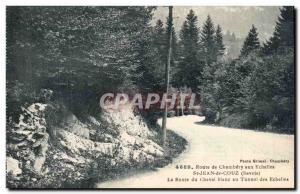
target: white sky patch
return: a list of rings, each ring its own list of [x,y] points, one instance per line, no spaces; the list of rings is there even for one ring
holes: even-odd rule
[[[219,24],[222,28],[224,33],[228,30],[235,33],[236,37],[241,38],[245,38],[247,35],[253,23],[257,27],[259,34],[259,38],[263,41],[269,39],[272,34],[273,34],[274,28],[280,12],[279,10],[280,6],[188,6],[174,6],[173,10],[174,22],[175,29],[178,34],[187,15],[191,9],[194,11],[198,18],[198,27],[201,29],[209,13],[215,25]],[[168,13],[167,7],[158,7],[154,14],[152,25],[155,25],[157,19],[161,19],[165,24]]]

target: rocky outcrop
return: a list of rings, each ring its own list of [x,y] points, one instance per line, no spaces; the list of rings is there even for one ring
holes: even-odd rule
[[[21,167],[33,168],[36,172],[40,173],[44,162],[46,158],[46,153],[48,149],[49,144],[48,143],[49,136],[47,132],[46,133],[45,109],[48,106],[45,104],[35,103],[26,108],[22,107],[22,112],[17,123],[13,123],[8,133],[8,143],[7,145],[9,154],[21,162]]]
[[[153,163],[156,158],[164,155],[163,150],[154,140],[157,136],[156,132],[150,130],[144,121],[139,115],[134,113],[132,108],[128,107],[119,112],[103,112],[100,119],[88,115],[88,121],[82,122],[76,116],[66,110],[55,110],[58,108],[66,109],[61,105],[51,104],[34,103],[26,108],[23,107],[18,122],[14,122],[8,127],[7,172],[13,175],[16,179],[7,181],[14,183],[14,187],[77,187],[81,187],[79,183],[89,177],[98,176],[106,177],[106,174],[119,168],[124,170],[124,166],[130,166],[134,167],[146,165]],[[53,126],[61,116],[62,117],[59,125]],[[64,113],[61,115],[56,115],[59,113]]]
[[[11,157],[7,157],[6,162],[7,160],[6,169],[7,167],[7,172],[13,175],[14,176],[16,176],[22,174],[22,171],[19,166],[19,161]]]
[[[79,121],[75,115],[71,114],[70,114],[66,117],[65,121],[64,130],[68,131],[74,134],[84,138],[89,139],[90,137],[90,131],[87,125],[86,125]]]

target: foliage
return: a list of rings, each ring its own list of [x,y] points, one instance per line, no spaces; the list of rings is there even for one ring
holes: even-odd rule
[[[223,43],[223,40],[222,29],[220,25],[217,25],[216,34],[215,40],[217,49],[217,56],[223,57],[222,56],[224,55],[225,47]]]
[[[17,80],[22,83],[28,83],[31,87],[31,92],[40,88],[48,88],[55,91],[56,98],[63,100],[68,106],[70,110],[78,114],[85,113],[85,111],[93,113],[99,112],[98,100],[101,94],[107,91],[114,92],[134,87],[134,81],[142,75],[134,73],[138,67],[142,66],[144,61],[147,61],[149,48],[146,44],[149,40],[151,30],[149,23],[152,16],[153,7],[40,7],[7,7],[7,31],[8,35],[7,40],[7,76],[8,84],[12,84],[12,80]]]
[[[261,51],[257,35],[256,29],[253,25],[246,39],[239,58],[230,62],[220,62],[204,68],[204,77],[206,82],[204,86],[199,86],[201,92],[204,113],[207,117],[206,122],[217,123],[231,127],[236,127],[249,128],[284,133],[293,133],[294,129],[294,108],[295,104],[294,93],[294,59],[293,30],[291,22],[293,11],[292,7],[284,7],[281,12],[274,34]]]
[[[197,25],[198,20],[193,10],[190,11],[186,18],[186,21],[184,22],[180,32],[180,36],[179,49],[180,57],[179,62],[177,68],[178,70],[175,76],[176,77],[175,86],[187,86],[195,90],[199,84],[198,80],[193,78],[201,77],[203,65],[200,59],[199,52],[199,31]]]
[[[208,15],[206,20],[202,28],[201,35],[201,43],[203,55],[205,59],[205,63],[206,65],[210,65],[217,60],[217,47],[216,43],[217,39],[215,35],[216,32],[215,29],[214,25],[210,16]]]
[[[293,6],[285,6],[280,9],[280,15],[276,24],[275,30],[272,37],[271,36],[270,40],[265,43],[263,47],[263,53],[266,54],[274,54],[274,52],[279,51],[284,51],[289,48],[293,48],[294,47],[295,37],[294,39],[295,33],[295,28],[294,24],[295,16],[295,11]]]
[[[241,51],[241,56],[247,56],[249,53],[254,51],[260,49],[260,45],[258,37],[257,29],[253,24],[252,27],[249,32],[248,35],[245,40]]]

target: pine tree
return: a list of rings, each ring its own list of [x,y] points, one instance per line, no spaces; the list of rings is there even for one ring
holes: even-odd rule
[[[201,32],[201,43],[203,48],[202,52],[205,59],[206,64],[209,65],[216,61],[217,58],[216,53],[216,49],[215,30],[214,25],[212,21],[210,16],[208,15]]]
[[[177,38],[175,29],[173,24],[173,22],[171,27],[169,26],[170,22],[169,24],[169,18],[167,18],[166,25],[166,30],[165,28],[166,36],[167,41],[168,39],[168,33],[167,32],[169,28],[172,28],[172,46],[176,45],[177,43]]]
[[[215,39],[216,43],[217,55],[218,57],[222,57],[224,53],[225,49],[225,47],[223,43],[222,27],[221,29],[220,25],[217,25],[216,35]]]
[[[161,50],[165,50],[165,31],[163,23],[159,18],[159,21],[158,19],[154,28],[153,40],[153,44],[159,48]]]
[[[268,54],[272,53],[280,48],[290,48],[294,46],[294,7],[290,6],[284,6],[284,7],[280,9],[280,15],[276,24],[275,30],[272,37],[270,39],[264,46],[263,49],[264,53]]]
[[[213,81],[214,77],[214,73],[216,70],[218,66],[215,62],[217,62],[218,53],[218,49],[222,47],[222,37],[220,28],[219,30],[218,41],[217,39],[215,28],[210,16],[208,15],[206,20],[202,28],[201,35],[201,55],[204,59],[205,60],[205,64],[203,69],[202,80],[203,78],[202,84],[197,87],[200,91],[203,99],[203,94],[209,90]],[[220,45],[216,42],[219,41]]]
[[[199,84],[198,80],[193,78],[201,76],[202,69],[202,65],[199,59],[198,53],[199,47],[199,35],[198,37],[199,31],[197,25],[198,20],[193,10],[190,11],[186,18],[181,29],[180,34],[180,55],[181,57],[178,66],[178,71],[176,74],[176,80],[177,86],[186,86],[192,88],[192,91],[196,89],[198,84]]]
[[[248,35],[245,40],[241,51],[241,56],[246,56],[253,51],[258,50],[260,47],[260,45],[258,37],[257,29],[253,24],[252,27],[249,32]]]
[[[163,73],[164,71],[166,60],[167,53],[166,49],[166,45],[167,39],[166,34],[165,36],[166,31],[164,27],[163,22],[160,20],[158,20],[155,27],[154,26],[153,41],[153,45],[152,45],[156,51],[156,56],[155,56],[157,59],[158,60],[156,66],[157,66],[157,70]]]
[[[146,59],[137,69],[136,73],[142,75],[136,80],[136,84],[141,88],[141,92],[153,92],[153,90],[158,91],[162,88],[163,84],[163,79],[166,59],[166,42],[165,31],[163,23],[161,20],[157,20],[156,25],[152,28],[151,40],[144,43],[140,50],[146,54],[148,53],[147,57],[141,57]]]
[[[171,55],[170,72],[170,80],[171,84],[176,84],[175,73],[177,71],[177,67],[176,67],[178,59],[178,42],[175,29],[173,24],[173,22],[171,27],[168,25],[170,25],[169,18],[167,18],[165,33],[166,31],[166,41],[165,45],[168,45],[168,39],[169,41],[168,33],[167,33],[169,28],[171,28],[172,32],[172,51]],[[167,54],[166,52],[165,58],[167,58]],[[167,49],[164,50],[167,51]]]
[[[236,37],[234,31],[231,35],[232,39],[232,41],[236,41]]]

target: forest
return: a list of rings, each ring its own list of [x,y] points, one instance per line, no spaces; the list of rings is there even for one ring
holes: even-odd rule
[[[54,100],[63,102],[78,117],[85,119],[85,115],[96,115],[100,113],[98,103],[100,95],[106,92],[129,91],[133,93],[145,93],[153,91],[164,91],[164,70],[167,59],[167,29],[172,28],[173,33],[171,67],[171,85],[176,88],[187,87],[200,95],[202,110],[207,122],[233,127],[249,128],[287,133],[293,133],[294,127],[294,12],[293,7],[282,7],[273,35],[268,41],[263,43],[259,41],[256,26],[248,26],[249,34],[245,39],[239,57],[232,59],[224,59],[225,47],[223,41],[223,34],[221,26],[214,24],[210,16],[200,28],[197,22],[197,17],[193,10],[190,11],[178,35],[168,21],[157,20],[155,27],[149,24],[156,7],[7,7],[7,120],[14,119],[23,104],[35,101],[40,92],[41,87],[54,90]],[[144,116],[155,121],[161,115],[158,111]]]
[[[183,150],[186,144],[186,140],[171,132],[167,133],[167,148],[161,146],[159,141],[161,130],[157,123],[158,119],[162,117],[164,111],[153,108],[146,111],[109,114],[99,106],[100,97],[106,93],[148,94],[154,92],[162,94],[165,90],[165,67],[168,60],[168,47],[169,33],[171,30],[170,88],[177,90],[189,90],[197,94],[201,109],[197,114],[205,117],[204,124],[288,134],[293,134],[295,127],[295,49],[294,7],[281,7],[274,31],[269,40],[259,41],[258,30],[255,25],[242,27],[250,29],[238,56],[229,52],[223,40],[225,35],[221,26],[215,23],[209,14],[203,24],[199,26],[197,14],[191,9],[187,15],[180,30],[177,32],[169,18],[156,20],[155,25],[151,24],[156,7],[138,6],[121,7],[73,6],[46,7],[34,6],[8,6],[6,12],[6,123],[7,157],[10,173],[7,179],[7,186],[14,188],[72,188],[76,187],[87,188],[92,187],[95,182],[113,178],[117,172],[127,173],[126,169],[164,166]],[[196,114],[192,110],[183,114]],[[156,159],[164,157],[162,161]]]

